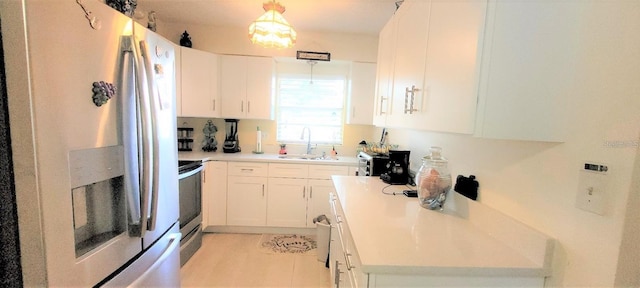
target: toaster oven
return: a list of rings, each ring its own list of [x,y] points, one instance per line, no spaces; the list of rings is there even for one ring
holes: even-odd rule
[[[379,176],[387,170],[387,165],[389,161],[389,156],[385,154],[371,154],[364,152],[359,152],[357,157],[359,162],[358,167],[358,176]]]

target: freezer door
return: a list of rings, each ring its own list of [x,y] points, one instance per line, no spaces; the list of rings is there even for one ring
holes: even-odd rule
[[[153,132],[153,158],[152,162],[153,174],[152,192],[149,199],[147,229],[143,235],[143,249],[147,248],[175,223],[179,217],[177,155],[175,95],[175,52],[172,43],[138,24],[134,24],[134,33],[137,44],[142,54],[144,68],[146,72],[146,82],[151,108]]]
[[[103,285],[102,287],[180,287],[180,240],[181,236],[177,223],[171,230],[133,262],[121,272]]]

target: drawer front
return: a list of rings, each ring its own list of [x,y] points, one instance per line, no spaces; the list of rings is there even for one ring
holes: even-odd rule
[[[289,164],[269,163],[269,177],[280,178],[301,178],[306,179],[308,176],[309,166],[302,164]]]
[[[349,176],[349,166],[321,165],[309,165],[309,179],[331,179],[331,175]]]
[[[245,176],[264,177],[268,177],[268,163],[244,162],[228,162],[228,175],[233,176]]]

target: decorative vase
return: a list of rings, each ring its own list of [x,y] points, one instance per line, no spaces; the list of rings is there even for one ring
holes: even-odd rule
[[[181,36],[180,40],[180,44],[181,46],[191,48],[192,46],[191,38],[186,30],[185,31]]]

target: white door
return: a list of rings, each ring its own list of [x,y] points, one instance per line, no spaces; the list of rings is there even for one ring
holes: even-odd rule
[[[240,56],[234,56],[222,55],[219,60],[220,70],[219,68],[220,80],[220,93],[222,109],[221,114],[222,117],[228,119],[241,119],[246,117],[247,93],[247,66],[246,57]]]
[[[308,180],[309,186],[309,197],[307,219],[307,227],[316,227],[312,220],[316,217],[320,215],[326,215],[328,218],[330,214],[329,196],[331,192],[335,193],[335,189],[332,180],[323,180],[312,179]]]
[[[273,119],[272,103],[275,68],[275,64],[273,59],[269,57],[247,57],[247,64],[246,111],[246,118],[251,119]]]
[[[227,162],[221,161],[211,161],[206,162],[205,175],[206,177],[204,185],[203,198],[203,206],[206,206],[207,215],[202,217],[207,219],[203,226],[205,227],[209,225],[227,225]]]
[[[263,177],[228,176],[227,209],[227,225],[252,226],[265,226],[266,222],[267,194],[267,178]]]
[[[278,178],[269,178],[269,192],[267,216],[267,226],[280,227],[306,227],[308,189],[306,179]]]
[[[185,47],[181,47],[181,95],[181,116],[186,117],[218,117],[220,114],[220,104],[217,99],[217,75],[218,63],[217,56],[214,54]]]

